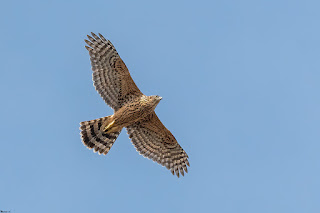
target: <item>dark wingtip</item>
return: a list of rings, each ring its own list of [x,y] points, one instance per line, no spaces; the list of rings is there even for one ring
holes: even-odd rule
[[[97,41],[101,39],[97,36],[97,35],[92,32],[91,33],[91,34]]]
[[[99,32],[99,36],[103,41],[107,42],[107,40],[103,37],[105,36],[102,36]]]
[[[93,49],[87,46],[84,47],[89,51],[90,51],[92,50]]]
[[[86,39],[83,40],[87,43],[85,44],[89,44],[87,45],[92,46],[94,44]]]
[[[94,41],[96,40],[89,35],[86,36],[88,37],[90,41]]]

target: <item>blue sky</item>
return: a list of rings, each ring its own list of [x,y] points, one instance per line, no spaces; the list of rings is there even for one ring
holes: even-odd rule
[[[158,212],[283,213],[320,212],[320,158],[319,154],[320,122],[320,54],[319,1],[297,1],[293,0],[251,1],[94,1],[3,1],[0,9],[1,43],[0,59],[2,68],[0,81],[1,97],[0,114],[1,118],[0,181],[0,210],[10,210],[14,213],[98,212]],[[79,122],[109,115],[113,112],[103,101],[93,87],[89,57],[83,40],[91,31],[102,34],[112,41],[128,67],[137,85],[147,95],[161,95],[163,99],[156,109],[158,115],[189,155],[191,167],[187,176],[177,179],[166,169],[138,155],[124,130],[107,156],[100,156],[82,145],[79,134]]]

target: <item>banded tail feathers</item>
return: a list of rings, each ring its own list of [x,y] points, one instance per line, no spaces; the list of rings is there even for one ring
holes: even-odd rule
[[[105,117],[93,120],[81,122],[80,124],[81,136],[83,144],[89,148],[89,149],[93,149],[94,152],[99,152],[97,153],[106,155],[109,151],[119,135],[121,131],[121,130],[114,132],[108,133],[104,130],[106,125],[107,127],[110,119],[111,122],[110,116],[106,116],[108,117]]]

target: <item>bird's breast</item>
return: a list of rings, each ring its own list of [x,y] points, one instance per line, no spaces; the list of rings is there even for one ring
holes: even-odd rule
[[[116,111],[114,115],[114,119],[116,124],[124,127],[132,124],[141,120],[147,116],[152,112],[153,112],[153,107],[152,107],[148,105],[143,105],[138,102],[134,102],[136,103],[131,103],[127,104],[122,107],[117,111]]]

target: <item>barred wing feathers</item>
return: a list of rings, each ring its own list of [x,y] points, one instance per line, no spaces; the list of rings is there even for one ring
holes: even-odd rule
[[[100,33],[98,36],[92,33],[92,37],[88,35],[88,40],[84,41],[89,45],[85,47],[89,52],[93,73],[93,79],[94,85],[96,89],[100,95],[108,105],[116,111],[122,106],[133,98],[138,97],[142,95],[142,93],[136,85],[133,80],[125,64],[122,60],[114,47],[110,41],[105,39]]]
[[[139,122],[127,127],[127,131],[132,142],[135,147],[140,154],[160,164],[170,170],[172,174],[175,174],[179,177],[180,172],[184,176],[184,172],[188,172],[187,166],[190,166],[188,160],[188,156],[178,143],[175,138],[172,134],[162,123],[154,112],[143,121]]]

